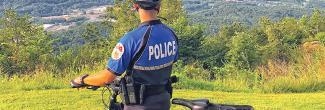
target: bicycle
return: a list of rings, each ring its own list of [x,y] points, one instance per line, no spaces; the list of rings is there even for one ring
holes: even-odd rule
[[[248,105],[234,105],[220,104],[216,104],[210,103],[208,99],[189,100],[185,99],[178,98],[174,98],[173,100],[172,98],[172,104],[183,106],[188,108],[192,110],[252,110],[254,109],[252,106]],[[103,103],[108,110],[123,110],[123,104],[117,101],[117,97],[119,94],[120,93],[119,82],[120,81],[116,80],[110,84],[107,84],[103,90],[102,91],[102,99]],[[106,103],[104,97],[105,92],[106,92],[109,91],[110,95],[109,104]],[[90,87],[89,87],[86,89],[96,90],[100,88],[101,87],[92,86]]]

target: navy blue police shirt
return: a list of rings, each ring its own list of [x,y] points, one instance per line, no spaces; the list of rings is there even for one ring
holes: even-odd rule
[[[178,49],[177,38],[171,29],[167,25],[162,24],[160,20],[152,20],[154,21],[145,22],[141,24],[138,28],[132,31],[127,33],[124,37],[121,38],[119,42],[115,47],[109,60],[107,65],[107,69],[113,72],[119,76],[123,74],[128,68],[132,60],[140,49],[143,43],[145,34],[149,31],[149,38],[143,52],[139,58],[134,65],[134,72],[132,72],[134,77],[138,77],[137,79],[138,83],[151,84],[157,84],[166,83],[167,78],[170,76],[172,64],[177,61],[178,57]]]

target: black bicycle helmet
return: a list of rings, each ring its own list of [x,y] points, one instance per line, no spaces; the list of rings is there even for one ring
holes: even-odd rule
[[[140,8],[147,10],[152,10],[156,8],[156,6],[158,6],[160,4],[161,0],[133,0],[134,3],[139,4]]]

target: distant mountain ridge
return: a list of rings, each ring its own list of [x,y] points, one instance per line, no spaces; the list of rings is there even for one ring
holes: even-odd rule
[[[208,30],[206,31],[213,33],[218,31],[219,27],[226,24],[230,24],[234,22],[238,22],[242,23],[246,25],[255,25],[261,16],[266,16],[273,20],[277,20],[281,19],[285,17],[293,17],[298,18],[304,15],[310,15],[314,9],[318,9],[322,10],[325,9],[325,0],[183,0],[184,8],[188,14],[188,18],[190,18],[193,23],[201,23],[208,26]],[[46,24],[66,25],[77,25],[81,24],[86,21],[98,21],[95,19],[89,20],[92,18],[86,17],[92,13],[87,13],[88,10],[94,7],[98,7],[102,6],[113,5],[114,0],[0,0],[0,15],[4,9],[11,8],[17,10],[21,15],[26,13],[34,17],[39,18],[35,21]],[[63,19],[59,16],[63,16],[70,15],[75,12],[76,12],[83,16],[68,16],[72,19]],[[104,13],[97,13],[101,16]],[[54,18],[52,19],[42,19],[44,18]]]
[[[67,30],[76,27],[85,23],[102,21],[104,18],[105,8],[110,5],[113,5],[113,0],[2,0],[0,3],[0,15],[6,9],[10,8],[16,10],[19,14],[24,15],[22,14],[27,14],[33,17],[33,22],[43,24],[45,31],[58,31]]]
[[[285,17],[293,17],[298,18],[304,15],[309,15],[316,9],[325,10],[325,0],[184,0],[184,7],[188,13],[188,17],[191,19],[193,23],[201,23],[209,26],[208,32],[217,32],[219,27],[226,24],[230,24],[234,22],[238,22],[242,23],[246,25],[255,25],[261,16],[266,16],[273,20],[279,20]]]
[[[112,5],[114,0],[1,0],[0,3],[0,12],[1,12],[5,9],[9,8],[17,10],[20,14],[24,14],[26,13],[32,16],[37,17],[56,16],[57,16],[70,13],[74,10],[78,10],[87,9],[96,6]]]

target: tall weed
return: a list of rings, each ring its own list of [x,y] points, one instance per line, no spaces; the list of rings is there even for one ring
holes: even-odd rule
[[[324,68],[323,63],[325,60],[325,52],[321,49],[311,49],[304,47],[305,51],[303,51],[303,53],[301,57],[296,57],[296,62],[291,64],[277,61],[270,61],[266,67],[261,67],[257,70],[262,77],[263,77],[263,81],[261,83],[261,90],[264,92],[276,93],[289,92],[310,92],[321,91],[325,90],[325,75],[322,70]]]

